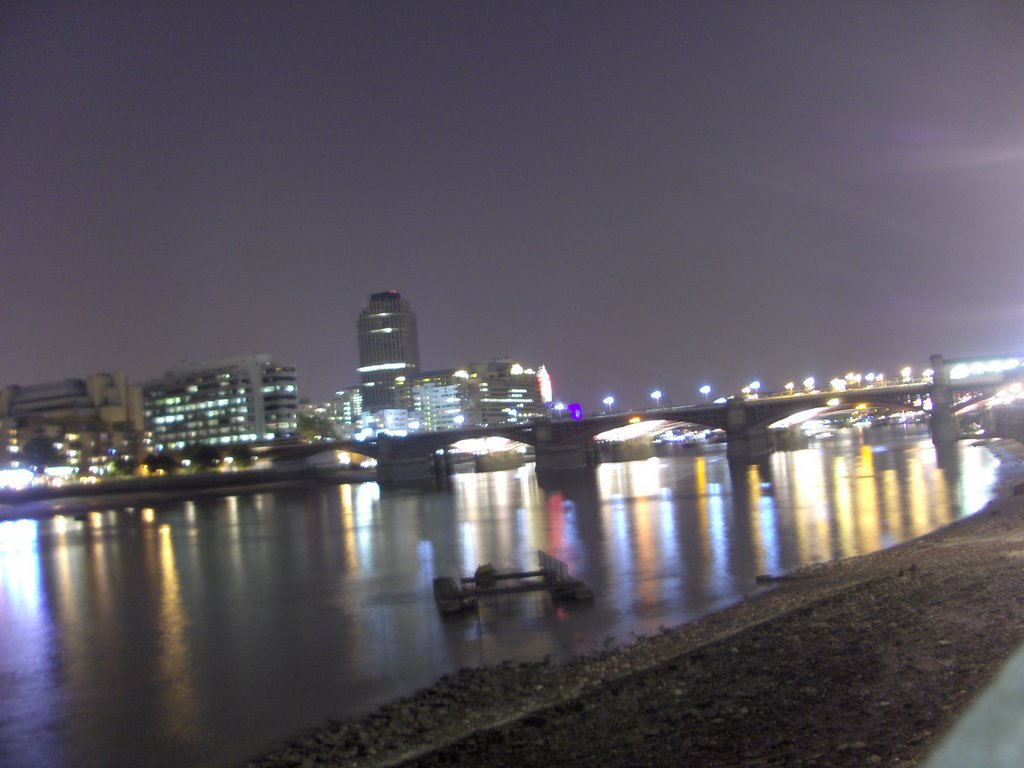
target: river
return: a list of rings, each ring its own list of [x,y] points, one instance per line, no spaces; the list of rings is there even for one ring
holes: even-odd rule
[[[668,458],[614,464],[539,480],[531,465],[514,471],[456,475],[444,493],[383,492],[373,482],[132,506],[77,508],[54,502],[54,516],[0,522],[0,765],[65,767],[230,766],[273,746],[302,729],[363,712],[411,692],[460,667],[511,659],[566,658],[603,649],[705,615],[758,592],[757,574],[780,573],[805,564],[874,551],[919,536],[985,506],[1000,478],[998,457],[983,447],[961,443],[940,469],[926,432],[912,427],[841,431],[802,450],[774,453],[762,464],[731,468],[722,446],[691,447]],[[556,604],[539,594],[494,599],[464,617],[441,618],[432,597],[434,576],[472,572],[481,562],[509,568],[535,568],[538,548],[564,560],[595,591],[594,603]]]

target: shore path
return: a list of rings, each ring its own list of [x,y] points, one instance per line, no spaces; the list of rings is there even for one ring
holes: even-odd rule
[[[918,765],[1024,639],[1024,451],[1016,442],[1002,441],[995,448],[1015,476],[981,512],[907,544],[870,555],[807,567],[779,580],[777,588],[724,611],[615,650],[564,664],[508,664],[461,672],[358,721],[327,724],[246,765],[250,768],[274,766],[550,766],[658,766],[709,767]]]

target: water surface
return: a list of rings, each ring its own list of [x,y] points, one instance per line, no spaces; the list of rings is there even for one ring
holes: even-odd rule
[[[998,459],[982,447],[961,445],[941,469],[925,432],[846,430],[803,450],[774,454],[760,465],[730,466],[721,445],[697,448],[666,458],[616,464],[539,480],[532,469],[455,477],[448,492],[382,494],[374,483],[108,508],[65,509],[61,516],[0,522],[0,766],[225,766],[273,746],[298,730],[357,713],[411,692],[460,667],[509,659],[565,658],[625,642],[716,610],[758,591],[755,575],[786,571],[804,564],[873,551],[918,536],[983,507],[998,478]],[[553,604],[540,594],[496,599],[467,616],[442,620],[432,598],[432,579],[443,573],[469,573],[482,562],[515,568],[534,567],[537,548],[563,559],[596,592],[593,604]]]

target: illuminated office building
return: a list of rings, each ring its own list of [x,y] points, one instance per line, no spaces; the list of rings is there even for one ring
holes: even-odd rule
[[[360,420],[363,412],[362,387],[357,386],[337,391],[333,399],[326,404],[329,419],[336,434],[342,439],[350,439],[361,430]]]
[[[473,417],[474,422],[481,425],[488,425],[508,423],[520,423],[544,417],[547,413],[542,386],[548,374],[542,365],[539,371],[508,359],[499,359],[469,366],[465,369],[472,387]]]
[[[290,438],[297,434],[298,398],[295,367],[273,361],[270,355],[262,354],[225,359],[208,363],[187,365],[168,371],[162,379],[152,381],[143,386],[144,412],[149,444],[156,450],[180,449],[193,444],[226,445],[233,443]]]
[[[459,428],[465,424],[476,425],[475,410],[472,401],[472,391],[468,373],[463,370],[445,370],[422,374],[412,382],[413,408],[418,417],[421,430],[429,432],[443,431]]]
[[[409,380],[420,370],[419,350],[416,317],[409,303],[396,290],[372,294],[357,320],[359,356],[359,372],[362,384],[362,408],[366,411],[401,408],[409,408],[411,404]]]
[[[547,416],[546,402],[550,401],[550,381],[543,366],[536,370],[505,358],[487,362],[471,364],[462,368],[424,374],[412,380],[411,385],[414,407],[425,431],[441,431],[463,427],[521,423]]]

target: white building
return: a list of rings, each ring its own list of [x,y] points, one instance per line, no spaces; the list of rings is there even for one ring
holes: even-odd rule
[[[341,439],[352,439],[362,428],[360,421],[363,413],[363,405],[362,388],[358,386],[342,390],[336,392],[334,398],[326,404],[328,415],[334,429],[335,434]]]
[[[226,445],[233,443],[290,438],[297,434],[298,394],[295,367],[275,362],[267,353],[196,364],[188,364],[168,371],[163,378],[149,382],[143,386],[144,414],[149,446],[157,450],[177,450],[193,444]]]
[[[443,431],[468,426],[480,426],[528,422],[547,415],[545,391],[550,392],[550,387],[545,385],[547,374],[543,367],[535,370],[508,359],[498,359],[461,368],[424,374],[412,380],[411,384],[415,411],[424,431]]]
[[[432,432],[456,429],[467,423],[476,424],[474,410],[471,406],[471,390],[469,382],[469,374],[465,371],[448,370],[428,373],[416,378],[412,384],[413,406],[422,430]]]

